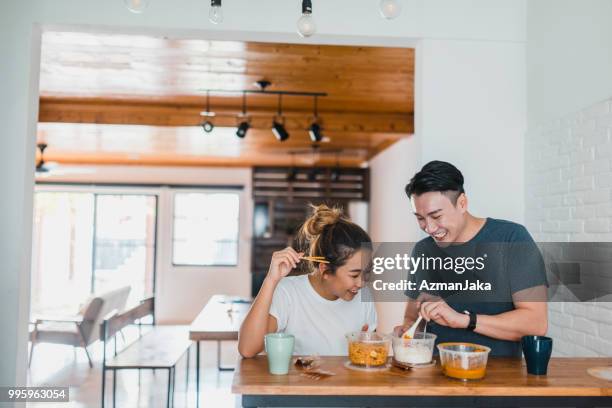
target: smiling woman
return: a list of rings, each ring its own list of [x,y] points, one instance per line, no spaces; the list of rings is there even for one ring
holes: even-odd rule
[[[325,259],[328,263],[310,261],[308,275],[286,277],[300,262],[305,261],[304,253],[288,248],[274,253],[268,274],[256,299],[240,330],[239,351],[244,357],[253,357],[263,349],[265,334],[275,332],[291,334],[295,337],[295,354],[347,355],[345,335],[351,332],[376,329],[377,317],[373,302],[363,302],[362,245],[372,242],[366,232],[343,215],[341,210],[321,205],[313,208],[313,215],[306,220],[301,230],[302,237],[308,242],[308,254],[310,259]]]

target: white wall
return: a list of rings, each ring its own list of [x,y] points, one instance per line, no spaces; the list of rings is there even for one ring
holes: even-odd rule
[[[523,222],[523,146],[526,127],[525,52],[525,44],[521,42],[455,41],[424,40],[421,51],[421,110],[415,113],[420,116],[420,134],[416,135],[421,139],[423,163],[433,160],[443,160],[453,163],[463,173],[470,211],[475,215],[507,219],[518,222]]]
[[[374,242],[415,242],[422,238],[422,234],[415,221],[404,188],[414,173],[421,168],[421,156],[417,138],[413,136],[398,142],[375,157],[370,163],[371,179],[370,222],[370,236]],[[394,326],[402,323],[405,303],[401,302],[378,302],[376,306],[379,319],[378,330],[384,332],[391,332]]]
[[[592,105],[585,109],[538,127],[529,132],[526,157],[527,180],[526,187],[528,199],[526,203],[527,226],[534,234],[536,240],[547,242],[612,242],[612,99]],[[612,348],[612,302],[568,302],[560,302],[573,298],[565,296],[556,297],[549,304],[549,334],[554,340],[554,354],[564,356],[610,356]],[[610,254],[606,254],[608,258],[603,258],[600,266],[597,259],[591,259],[582,265],[588,265],[604,274],[610,271]],[[602,274],[601,284],[611,286],[612,276],[606,282]]]
[[[526,155],[526,216],[528,225],[541,241],[557,241],[610,242],[612,238],[612,141],[612,115],[611,111],[612,79],[612,2],[608,0],[539,0],[528,2],[527,58],[528,86],[528,114],[529,128]],[[556,340],[554,354],[568,356],[609,356],[612,345],[612,303],[573,303],[555,302],[549,304],[549,334]]]
[[[295,36],[295,22],[299,13],[299,3],[279,0],[250,1],[246,0],[226,2],[226,23],[213,29],[206,19],[207,3],[199,0],[154,0],[145,14],[138,16],[125,11],[122,1],[114,0],[84,2],[76,0],[32,0],[26,2],[13,0],[0,2],[0,34],[3,40],[0,55],[0,69],[3,91],[0,95],[0,120],[3,125],[3,147],[0,151],[1,189],[4,195],[0,209],[0,224],[3,236],[0,251],[3,272],[0,276],[2,320],[0,324],[7,332],[0,342],[0,356],[15,356],[15,363],[2,364],[0,384],[25,384],[25,373],[29,277],[30,242],[34,152],[34,127],[36,115],[38,35],[36,29],[38,23],[48,27],[76,26],[80,29],[141,32],[148,31],[173,36],[192,35],[200,38],[372,45],[412,45],[421,38],[436,38],[444,42],[454,39],[513,42],[524,42],[525,0],[405,0],[403,16],[395,21],[383,21],[378,15],[377,2],[359,2],[359,6],[352,0],[315,1],[315,14],[320,33],[307,42]],[[444,52],[444,47],[430,47],[429,58],[438,59],[437,52]],[[33,47],[35,57],[29,54]],[[455,138],[448,143],[458,143]]]
[[[528,23],[527,27],[528,43],[527,51],[528,65],[528,118],[530,127],[549,122],[571,113],[577,112],[597,102],[605,100],[612,95],[612,5],[610,0],[529,0],[528,5]]]

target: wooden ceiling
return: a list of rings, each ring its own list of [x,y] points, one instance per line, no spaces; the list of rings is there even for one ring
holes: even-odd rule
[[[328,165],[359,166],[396,141],[413,133],[414,50],[405,48],[358,47],[213,41],[113,34],[45,32],[42,39],[39,124],[38,139],[49,144],[45,159],[64,163],[115,164],[206,165],[244,166],[259,165]],[[206,108],[206,89],[255,90],[254,82],[263,79],[271,81],[270,91],[326,92],[328,96],[318,98],[318,114],[326,138],[313,153],[306,128],[313,122],[313,98],[285,96],[282,102],[284,123],[291,136],[286,142],[276,141],[269,128],[277,112],[278,98],[273,95],[248,94],[247,111],[252,127],[244,139],[237,138],[234,133],[242,107],[242,93],[212,93],[210,99],[210,110],[217,113],[213,120],[215,130],[205,134],[199,126],[204,120],[200,113]]]

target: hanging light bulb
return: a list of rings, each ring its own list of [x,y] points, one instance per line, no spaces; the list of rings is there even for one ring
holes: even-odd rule
[[[381,0],[380,5],[380,12],[382,16],[387,19],[394,19],[400,15],[401,11],[401,4],[396,0]]]
[[[209,19],[211,23],[215,24],[219,24],[223,22],[223,15],[222,11],[221,0],[211,0],[211,5],[209,13]]]
[[[316,31],[316,26],[314,20],[312,16],[312,4],[311,0],[302,0],[302,15],[297,23],[298,33],[303,37],[309,37],[313,35]]]
[[[124,0],[125,5],[127,9],[133,13],[139,14],[143,12],[147,6],[149,1],[150,0]]]

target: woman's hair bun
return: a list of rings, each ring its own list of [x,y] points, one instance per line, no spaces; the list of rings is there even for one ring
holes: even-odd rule
[[[324,204],[316,206],[312,204],[313,213],[304,223],[302,229],[307,238],[311,239],[320,235],[327,226],[333,225],[342,220],[347,220],[343,214],[342,209],[335,207],[331,208]]]

